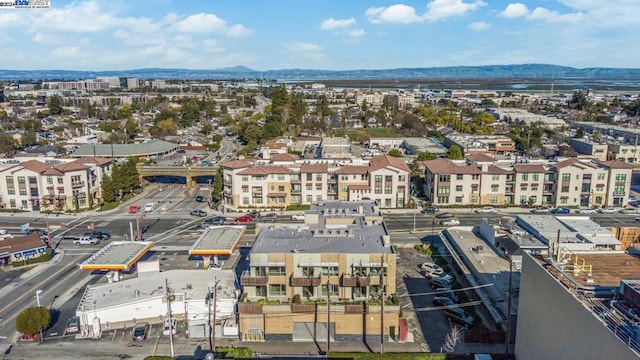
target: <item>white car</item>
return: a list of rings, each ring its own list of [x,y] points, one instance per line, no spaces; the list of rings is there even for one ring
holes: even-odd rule
[[[492,214],[495,213],[495,209],[492,207],[483,207],[478,209],[477,209],[473,212],[480,213]]]
[[[169,321],[167,320],[166,319],[163,323],[163,335],[168,336],[169,336],[171,330],[172,335],[176,335],[177,334],[176,321],[175,319],[172,319],[172,326],[169,325]]]
[[[8,234],[8,230],[4,229],[0,229],[0,235],[6,235]]]
[[[614,207],[607,207],[609,208],[604,208],[600,209],[600,213],[605,214],[616,214],[617,212],[616,208]]]
[[[154,210],[155,210],[155,204],[153,203],[148,203],[144,205],[143,210],[145,212],[150,212]]]
[[[460,221],[457,219],[448,219],[440,222],[441,225],[446,226],[453,226],[460,225]]]
[[[620,210],[620,213],[625,214],[638,214],[638,209],[634,208],[625,208]]]
[[[434,263],[430,262],[425,262],[420,265],[421,270],[425,271],[425,272],[433,274],[437,276],[439,276],[443,273],[443,269],[439,266]]]
[[[587,208],[582,208],[578,210],[577,209],[577,213],[582,214],[593,214],[598,212],[596,210],[592,208],[586,207]]]
[[[82,236],[72,242],[77,246],[84,245],[95,245],[100,244],[100,240],[96,238],[94,238],[90,236]]]
[[[305,216],[304,213],[299,213],[292,215],[291,218],[292,221],[303,221],[305,220]]]

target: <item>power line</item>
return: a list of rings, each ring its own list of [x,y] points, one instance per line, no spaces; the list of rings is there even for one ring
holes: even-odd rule
[[[415,294],[399,295],[397,296],[398,298],[405,297],[424,296],[429,295],[435,295],[448,293],[453,292],[471,290],[492,286],[494,286],[493,282],[488,284],[486,284],[475,286],[457,289],[438,290],[431,292],[421,293]]]

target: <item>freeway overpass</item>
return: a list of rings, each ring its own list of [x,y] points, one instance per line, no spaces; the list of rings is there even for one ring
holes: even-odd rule
[[[219,166],[197,166],[193,165],[189,166],[158,166],[138,164],[137,168],[141,181],[147,181],[147,178],[159,176],[167,176],[184,177],[186,180],[186,184],[187,188],[190,188],[197,184],[197,178],[202,177],[214,177],[218,167]]]

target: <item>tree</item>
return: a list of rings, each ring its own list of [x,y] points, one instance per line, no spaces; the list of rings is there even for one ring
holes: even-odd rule
[[[27,147],[39,144],[34,130],[32,129],[28,129],[22,136],[20,140],[20,142],[23,147]]]
[[[434,154],[428,151],[424,151],[424,152],[419,153],[416,159],[419,161],[424,161],[437,159],[437,156]]]
[[[396,157],[403,157],[403,152],[397,149],[391,149],[388,153],[389,156]]]
[[[447,152],[446,157],[447,159],[456,160],[461,160],[463,159],[463,155],[462,151],[460,147],[456,145],[452,145]]]
[[[220,165],[216,170],[216,172],[214,176],[212,190],[212,200],[213,198],[215,202],[216,201],[221,199],[223,184],[223,169]]]
[[[102,178],[101,185],[102,199],[106,202],[112,202],[116,201],[116,190],[111,177],[109,175],[105,174]]]
[[[58,95],[53,95],[48,101],[48,105],[49,113],[52,115],[58,115],[62,114],[63,110],[63,102],[62,98]]]
[[[576,138],[583,138],[584,136],[584,129],[581,125],[576,131],[575,139]]]
[[[602,137],[599,131],[597,130],[595,130],[592,135],[593,141],[598,142],[600,142],[602,139]]]
[[[125,123],[124,131],[130,139],[134,137],[138,134],[140,130],[139,130],[138,126],[134,120],[130,118],[128,118]]]
[[[51,319],[50,311],[46,308],[41,306],[39,307],[34,307],[28,308],[19,313],[16,319],[16,330],[24,334],[33,335],[49,327]]]
[[[12,155],[14,154],[17,147],[16,141],[13,137],[9,135],[4,133],[0,133],[0,154],[8,155]]]
[[[207,123],[203,125],[199,132],[206,136],[210,135],[211,134],[213,130],[213,126],[211,124]]]

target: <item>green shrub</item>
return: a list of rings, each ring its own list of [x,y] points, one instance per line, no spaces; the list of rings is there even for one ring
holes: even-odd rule
[[[35,258],[27,259],[26,261],[12,262],[12,265],[14,268],[17,267],[25,266],[33,264],[46,262],[50,260],[54,252],[51,248],[47,248],[45,254],[39,257]]]
[[[245,347],[217,347],[215,350],[216,355],[220,357],[226,358],[241,359],[249,359],[253,358],[253,350],[249,348]]]
[[[289,211],[305,211],[310,209],[310,205],[297,204],[295,205],[290,205],[286,207],[286,210]]]
[[[23,334],[32,335],[48,328],[51,320],[51,312],[46,308],[41,306],[39,307],[31,307],[26,309],[19,313],[16,319],[16,329]]]
[[[430,353],[431,354],[417,353],[386,353],[382,354],[368,353],[343,353],[333,352],[328,354],[328,358],[339,359],[368,360],[446,360],[447,356],[446,354]]]

